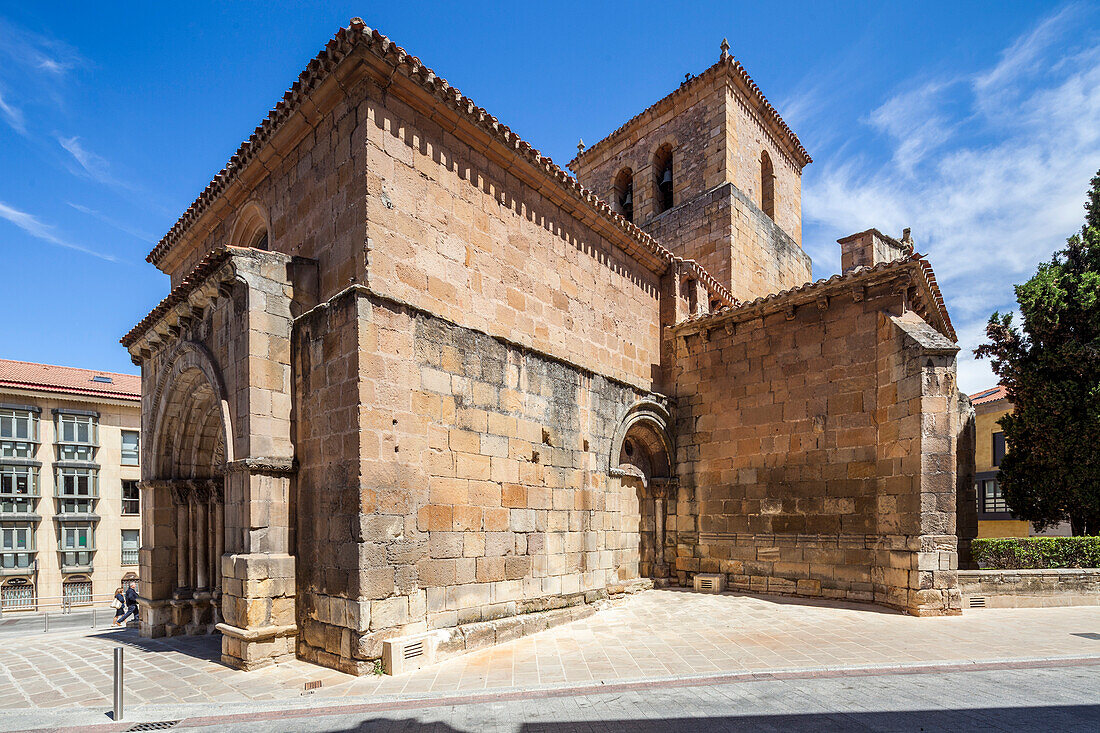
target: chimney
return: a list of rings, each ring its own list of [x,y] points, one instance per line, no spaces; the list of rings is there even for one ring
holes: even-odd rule
[[[846,273],[860,266],[869,267],[899,259],[912,254],[913,245],[909,229],[906,229],[901,242],[872,228],[863,232],[850,235],[837,241],[841,245],[842,265],[842,272]]]

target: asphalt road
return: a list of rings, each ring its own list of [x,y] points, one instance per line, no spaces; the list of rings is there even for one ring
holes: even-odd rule
[[[66,613],[59,611],[29,615],[7,612],[0,619],[0,637],[9,634],[42,634],[47,632],[62,631],[89,630],[93,628],[108,628],[114,619],[114,610],[105,606],[101,608],[90,609],[82,608]]]
[[[529,733],[701,731],[941,731],[997,730],[1100,731],[1100,666],[1070,666],[941,672],[854,673],[849,676],[805,677],[734,682],[658,681],[601,692],[558,690],[505,695],[500,701],[445,699],[380,702],[318,699],[288,710],[286,701],[237,705],[135,710],[117,725],[101,717],[98,725],[64,728],[72,722],[28,712],[10,713],[14,726],[26,729],[46,727],[56,730],[124,730],[135,722],[178,720],[177,729],[207,728],[230,733],[285,731],[380,731],[402,733],[466,731],[481,733]]]

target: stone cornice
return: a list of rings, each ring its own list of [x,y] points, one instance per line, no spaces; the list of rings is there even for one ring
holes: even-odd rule
[[[671,332],[680,336],[695,333],[708,334],[711,329],[781,311],[793,319],[796,308],[812,304],[820,308],[828,308],[828,298],[846,294],[857,301],[865,299],[867,287],[885,282],[896,281],[906,292],[911,285],[917,286],[917,298],[907,305],[953,342],[957,339],[930,265],[918,253],[900,259],[870,267],[859,267],[847,273],[810,283],[751,301],[733,308],[725,308],[693,318],[670,327]]]
[[[245,259],[274,258],[290,261],[291,257],[282,253],[235,247],[222,247],[212,251],[148,314],[121,339],[120,343],[128,349],[135,364],[140,364],[151,355],[170,343],[177,341],[185,328],[202,317],[205,310],[221,299],[227,297],[237,276],[241,261]]]
[[[293,458],[265,457],[239,459],[226,463],[226,472],[243,472],[285,476],[295,474],[298,468],[297,463]]]

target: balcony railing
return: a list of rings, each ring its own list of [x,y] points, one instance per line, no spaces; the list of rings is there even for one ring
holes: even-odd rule
[[[122,549],[121,554],[121,565],[137,565],[139,562],[139,550],[135,549]]]

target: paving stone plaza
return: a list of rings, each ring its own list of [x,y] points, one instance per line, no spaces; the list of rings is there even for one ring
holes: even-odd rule
[[[208,724],[226,724],[247,713],[302,715],[304,709],[340,711],[342,706],[394,706],[428,711],[438,707],[538,699],[547,695],[571,699],[609,689],[632,694],[649,689],[662,695],[688,695],[680,688],[746,684],[763,679],[810,679],[929,672],[928,676],[1027,669],[1068,679],[1081,670],[1100,669],[1100,614],[1093,608],[995,609],[967,612],[961,616],[921,619],[863,604],[733,594],[707,595],[677,590],[653,590],[624,599],[590,617],[400,676],[352,676],[297,660],[248,673],[220,664],[217,639],[206,636],[142,639],[133,631],[42,634],[21,645],[0,645],[0,730],[35,729],[44,722],[61,726],[111,722],[111,650],[119,644],[126,649],[128,721],[218,719]],[[671,707],[664,712],[673,718],[680,714]],[[322,685],[307,693],[308,682]],[[740,714],[732,707],[724,715]]]

